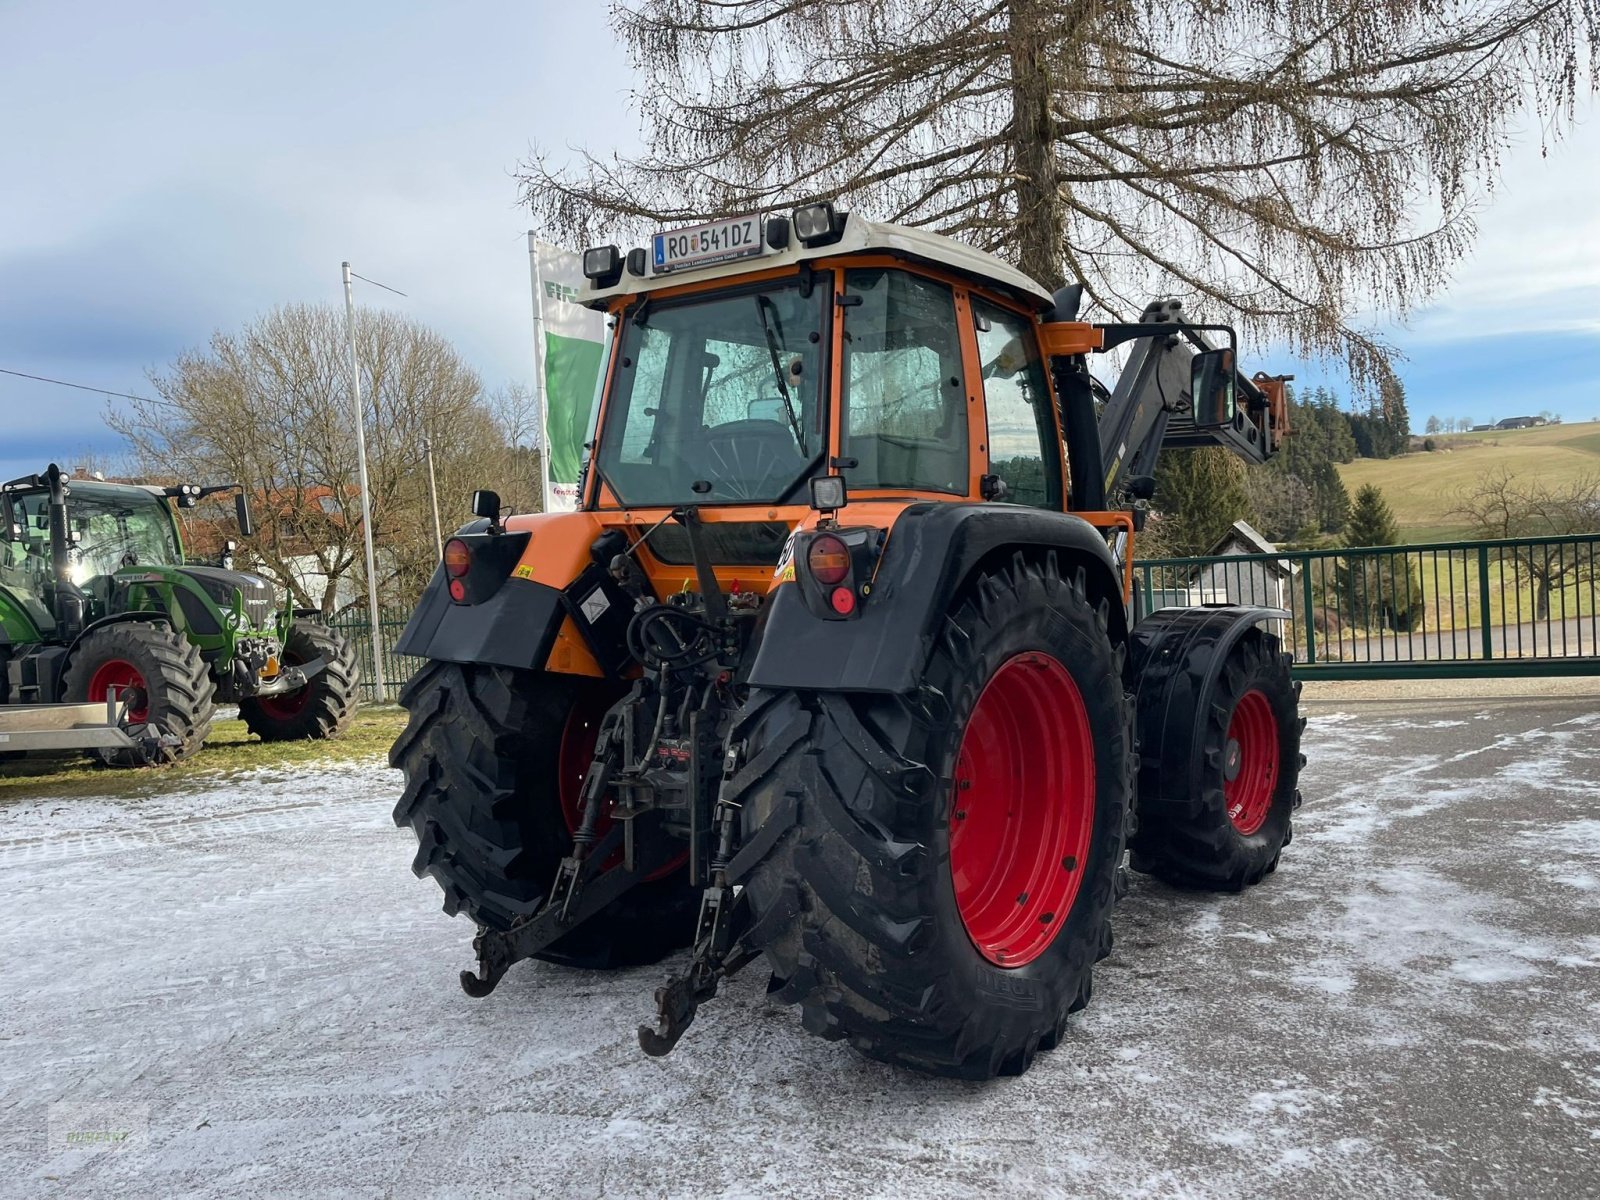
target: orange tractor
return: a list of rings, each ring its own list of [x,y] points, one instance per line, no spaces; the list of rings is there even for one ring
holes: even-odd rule
[[[645,1051],[666,1054],[725,976],[760,957],[771,970],[771,997],[800,1006],[804,1028],[890,1062],[969,1078],[1021,1072],[1090,998],[1092,966],[1108,952],[1124,863],[1186,887],[1239,889],[1272,872],[1289,837],[1301,757],[1297,689],[1272,624],[1286,613],[1254,607],[1148,608],[1135,589],[1131,558],[1162,447],[1220,444],[1262,462],[1287,432],[1282,380],[1238,373],[1231,330],[1188,322],[1176,300],[1150,306],[1136,324],[1081,323],[1077,286],[1052,294],[999,259],[938,235],[878,223],[822,205],[657,234],[648,250],[588,249],[582,302],[609,313],[611,333],[579,511],[502,518],[497,496],[480,491],[398,649],[430,660],[403,692],[411,720],[391,753],[406,782],[394,818],[419,836],[414,870],[442,886],[445,911],[475,921],[478,970],[461,976],[468,993],[484,997],[513,963],[529,956],[595,967],[646,962],[691,946],[683,971],[657,992],[656,1022],[639,1030]],[[1091,378],[1090,357],[1120,345],[1128,355],[1112,390]]]

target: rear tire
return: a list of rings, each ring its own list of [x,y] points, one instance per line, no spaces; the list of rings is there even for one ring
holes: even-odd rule
[[[411,718],[391,751],[390,762],[405,773],[405,789],[393,813],[396,825],[413,829],[420,843],[412,868],[419,878],[431,875],[443,889],[445,913],[464,913],[479,924],[499,931],[539,910],[561,858],[571,850],[572,836],[562,806],[562,748],[573,711],[604,711],[604,685],[580,677],[433,661],[406,685],[399,698]],[[538,958],[584,967],[644,965],[688,944],[694,935],[698,894],[685,885],[682,871],[670,877],[644,882],[552,945]],[[569,742],[567,770],[574,770]]]
[[[1179,886],[1237,892],[1275,871],[1282,850],[1292,837],[1291,818],[1299,800],[1300,734],[1304,723],[1298,715],[1299,685],[1292,679],[1289,656],[1281,652],[1275,635],[1252,629],[1235,643],[1210,690],[1195,707],[1140,711],[1140,742],[1144,765],[1139,778],[1137,832],[1130,842],[1132,868]]]
[[[772,693],[753,697],[734,737],[747,740],[747,764],[733,782],[745,819],[744,846],[776,840],[744,878],[753,916],[745,942],[767,954],[775,999],[801,1005],[804,1028],[828,1039],[845,1039],[869,1057],[940,1074],[979,1079],[1025,1071],[1038,1051],[1057,1044],[1069,1015],[1089,1002],[1093,964],[1111,950],[1110,923],[1133,783],[1130,713],[1121,678],[1122,651],[1108,640],[1105,605],[1091,602],[1081,569],[1072,582],[1061,579],[1054,554],[1041,564],[1020,557],[982,576],[945,622],[917,693],[907,696]],[[1054,678],[1055,684],[990,711],[994,690],[1016,669]],[[991,816],[978,847],[994,846],[995,874],[984,878],[967,832],[987,799]],[[1059,728],[1065,756],[1053,753],[1045,727]],[[1022,877],[1041,890],[1008,893]],[[1083,848],[1056,861],[1052,856],[1071,843]],[[1090,762],[1078,761],[1077,747],[1088,747]],[[1057,804],[1028,808],[1046,795]]]
[[[164,622],[126,621],[90,631],[73,649],[63,677],[63,693],[72,702],[103,701],[110,687],[137,688],[146,703],[134,707],[124,725],[135,738],[145,734],[135,749],[100,749],[89,752],[106,765],[122,767],[143,766],[182,761],[197,752],[210,732],[214,706],[214,686],[198,648]],[[176,744],[163,744],[162,738],[176,739]]]
[[[319,622],[304,618],[293,621],[287,633],[282,650],[284,665],[298,665],[322,658],[326,666],[301,689],[268,697],[246,697],[239,702],[239,712],[249,731],[265,742],[333,738],[346,730],[356,711],[359,675],[354,648],[341,634]]]

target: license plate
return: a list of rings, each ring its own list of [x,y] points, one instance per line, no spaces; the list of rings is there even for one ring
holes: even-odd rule
[[[766,250],[763,235],[764,222],[759,214],[725,219],[694,227],[657,233],[653,236],[653,272],[658,274],[687,268],[761,256]]]

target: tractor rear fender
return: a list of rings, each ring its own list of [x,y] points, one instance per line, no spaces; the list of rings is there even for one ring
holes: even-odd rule
[[[395,653],[440,661],[489,664],[528,670],[543,667],[566,611],[561,590],[511,573],[530,541],[528,532],[486,533],[487,522],[479,520],[462,527],[453,537],[468,543],[473,551],[473,564],[465,581],[469,594],[465,603],[454,602],[448,593],[448,580],[442,564],[435,572],[397,644]]]
[[[979,571],[991,563],[1008,562],[1018,550],[1029,557],[1054,552],[1066,578],[1083,566],[1091,598],[1108,600],[1109,635],[1121,642],[1127,634],[1119,575],[1103,535],[1078,515],[1010,505],[967,503],[914,503],[903,509],[894,521],[868,597],[862,601],[857,618],[846,621],[826,620],[808,610],[797,584],[781,583],[772,594],[770,614],[748,678],[752,687],[772,689],[907,693],[919,686],[931,649],[956,598]],[[849,509],[840,512],[842,525],[849,525]]]
[[[1142,766],[1155,772],[1182,772],[1185,778],[1192,764],[1164,761],[1170,748],[1201,745],[1199,735],[1206,716],[1203,699],[1210,695],[1232,649],[1248,633],[1267,619],[1286,619],[1291,615],[1284,609],[1244,606],[1216,606],[1157,610],[1134,625],[1131,638],[1130,680],[1136,692],[1136,721],[1140,743],[1146,750]],[[1170,738],[1164,736],[1171,720],[1185,716],[1193,723],[1190,737]],[[1157,746],[1162,748],[1159,754],[1148,753]]]

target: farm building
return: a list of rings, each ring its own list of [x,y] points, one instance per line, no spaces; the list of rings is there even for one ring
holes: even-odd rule
[[[1150,607],[1192,607],[1211,604],[1241,604],[1283,608],[1289,607],[1289,586],[1298,573],[1298,567],[1284,558],[1241,562],[1211,562],[1197,568],[1188,580],[1169,574],[1166,579],[1153,582]],[[1246,522],[1239,519],[1204,557],[1213,559],[1277,553],[1277,547]]]

